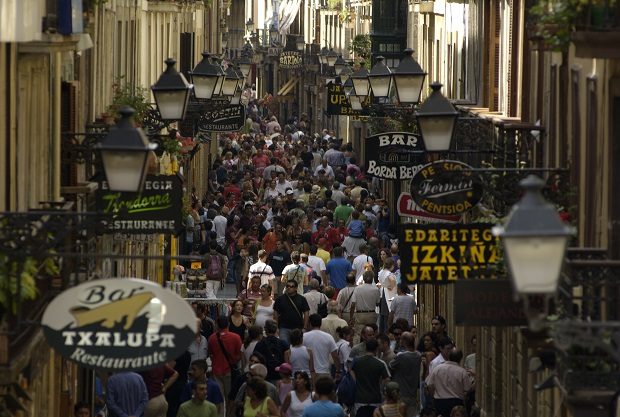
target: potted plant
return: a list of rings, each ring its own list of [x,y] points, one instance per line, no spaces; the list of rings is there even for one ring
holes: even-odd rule
[[[113,84],[113,96],[112,103],[106,108],[106,113],[116,118],[118,117],[118,111],[124,106],[131,106],[135,111],[134,116],[134,120],[138,126],[141,126],[147,111],[151,109],[151,106],[148,99],[148,91],[146,88],[124,80],[124,77],[118,77]]]

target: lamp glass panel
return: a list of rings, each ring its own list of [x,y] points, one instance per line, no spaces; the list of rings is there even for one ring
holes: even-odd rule
[[[135,192],[140,191],[146,172],[146,167],[148,152],[147,150],[133,151],[121,150],[101,150],[102,161],[109,189],[113,191],[130,192]]]
[[[326,58],[327,64],[331,67],[333,67],[338,58],[337,56],[331,56],[327,55]]]
[[[219,75],[218,78],[213,94],[214,96],[218,96],[222,94],[222,86],[225,77],[223,75]]]
[[[394,80],[398,98],[401,103],[418,103],[420,98],[422,87],[424,80],[424,76],[416,75],[394,75]]]
[[[350,100],[352,110],[361,111],[362,109],[362,100],[360,97],[352,95],[349,96],[349,102]]]
[[[532,293],[556,293],[568,238],[564,236],[534,237],[530,236],[524,237],[515,237],[503,236],[503,243],[511,273],[511,277],[517,292],[521,294]]]
[[[247,63],[241,63],[240,65],[239,63],[239,68],[243,75],[243,76],[247,78],[249,76],[251,69],[251,64]]]
[[[454,125],[456,119],[455,116],[449,115],[451,116],[419,116],[418,121],[425,147],[427,151],[442,151],[449,150],[451,142]]]
[[[158,109],[163,120],[181,120],[183,119],[189,95],[189,89],[184,90],[153,91]]]
[[[389,96],[390,89],[391,85],[391,75],[387,75],[385,76],[379,76],[369,77],[369,81],[373,95],[377,98],[385,98]]]
[[[229,96],[235,95],[234,94],[237,88],[238,80],[234,78],[227,78],[223,81],[221,93],[224,95]]]
[[[196,98],[203,99],[209,99],[212,97],[215,86],[217,83],[217,76],[201,76],[193,75],[192,79],[194,86],[194,93]]]
[[[353,86],[351,85],[346,85],[343,87],[346,96],[349,97],[353,90]]]
[[[327,56],[325,55],[319,54],[319,58],[320,64],[327,64]]]
[[[353,77],[352,79],[355,90],[357,95],[362,96],[368,96],[369,94],[369,83],[367,78],[357,78]]]

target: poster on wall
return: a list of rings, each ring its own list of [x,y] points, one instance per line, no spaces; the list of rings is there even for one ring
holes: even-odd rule
[[[459,280],[493,278],[495,274],[495,266],[497,262],[498,241],[491,231],[493,224],[404,224],[400,229],[399,242],[402,242],[401,253],[401,278],[412,284],[449,284]]]

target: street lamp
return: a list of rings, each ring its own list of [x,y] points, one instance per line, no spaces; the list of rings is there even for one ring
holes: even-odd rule
[[[343,84],[343,88],[346,96],[350,99],[351,94],[353,90],[353,82],[351,78],[350,79],[350,74],[352,71],[349,66],[348,68],[348,73],[346,73],[347,71],[345,68],[345,79]],[[343,79],[343,76],[341,72],[341,79]]]
[[[362,111],[363,109],[363,103],[366,97],[366,96],[357,95],[355,89],[355,87],[352,87],[349,94],[349,99],[351,106],[352,110],[357,111]],[[349,81],[351,80],[350,78]]]
[[[246,31],[250,33],[253,33],[254,29],[254,23],[251,17],[247,19],[246,26]]]
[[[239,68],[244,78],[248,78],[250,74],[251,70],[252,62],[248,56],[244,54],[242,54],[240,59],[239,60]]]
[[[275,25],[271,25],[269,31],[270,41],[273,47],[274,46],[279,42],[278,37],[279,33],[277,27],[276,29]]]
[[[240,82],[239,76],[235,70],[232,65],[228,65],[228,66],[225,72],[225,77],[222,86],[221,94],[228,97],[232,97],[235,93],[238,86]]]
[[[431,85],[432,92],[416,112],[420,132],[423,138],[426,151],[433,152],[445,151],[449,150],[457,118],[458,118],[458,112],[454,107],[440,92],[442,85],[441,83],[436,82]]]
[[[192,85],[188,83],[183,74],[178,72],[174,67],[176,60],[169,58],[165,62],[167,67],[158,80],[151,88],[162,120],[181,120],[184,118],[191,90],[192,90]]]
[[[334,67],[335,64],[338,58],[338,54],[331,48],[327,54],[326,57],[326,61],[329,67]]]
[[[117,124],[111,128],[107,136],[94,148],[100,151],[103,167],[109,189],[113,191],[130,192],[140,192],[147,174],[148,157],[149,153],[157,148],[157,144],[150,143],[142,129],[134,126],[132,119],[135,110],[130,107],[122,107],[119,112],[122,117]]]
[[[362,97],[362,100],[369,95],[369,88],[368,71],[365,67],[365,61],[360,62],[360,66],[359,70],[350,75],[350,79],[352,80],[354,88],[354,92],[351,93],[351,95],[356,95]]]
[[[325,45],[320,51],[318,55],[319,61],[321,65],[323,65],[327,64],[327,56],[329,52],[328,48]]]
[[[210,99],[219,92],[215,92],[216,87],[220,74],[220,68],[209,61],[210,54],[206,52],[202,53],[203,58],[190,73],[191,79],[194,86],[194,94],[197,99]]]
[[[303,35],[299,35],[296,39],[296,49],[299,51],[303,51],[305,48],[305,40]]]
[[[569,238],[575,233],[575,229],[563,223],[554,206],[546,201],[540,192],[544,185],[543,180],[536,176],[530,175],[519,183],[525,191],[520,201],[512,207],[505,226],[497,226],[493,228],[493,234],[501,238],[510,270],[514,288],[518,294],[553,294],[557,291],[558,283],[566,249]]]
[[[372,93],[375,98],[384,99],[389,98],[392,78],[392,71],[385,65],[383,56],[378,56],[376,64],[371,69],[368,75],[368,79]]]
[[[409,48],[404,50],[404,57],[400,62],[398,67],[394,70],[392,74],[398,99],[401,104],[417,104],[419,101],[426,74],[418,63],[413,57],[413,50]]]
[[[338,56],[334,64],[335,73],[338,77],[342,72],[347,65],[346,61],[342,58],[342,55],[338,55]]]
[[[218,80],[213,93],[214,96],[218,96],[222,94],[222,88],[226,75],[226,74],[220,63],[219,64],[218,59],[215,55],[211,55],[211,61],[212,63],[216,68],[218,72]]]

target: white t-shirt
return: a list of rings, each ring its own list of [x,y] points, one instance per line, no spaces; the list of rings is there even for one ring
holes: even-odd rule
[[[446,361],[440,353],[439,355],[430,362],[429,367],[428,374],[430,375],[432,372],[434,368],[443,363],[446,362]],[[428,381],[428,376],[427,379]]]
[[[311,330],[313,331],[306,332],[303,337],[303,345],[311,349],[313,354],[315,373],[329,373],[331,370],[330,357],[331,359],[331,352],[337,351],[337,347],[333,337],[329,334],[320,330]]]
[[[248,276],[248,289],[251,283],[251,278],[255,275],[260,275],[261,281],[261,285],[269,284],[270,280],[274,280],[275,276],[271,267],[267,264],[259,260],[259,261],[251,265],[249,269]]]
[[[373,259],[369,256],[365,254],[360,254],[353,259],[352,265],[352,269],[356,271],[356,282],[358,286],[363,283],[362,277],[364,270],[364,266],[367,262],[373,264]]]
[[[320,272],[325,272],[326,270],[326,266],[324,262],[320,257],[312,255],[311,254],[308,258],[307,264],[313,271],[317,272],[317,274]]]

